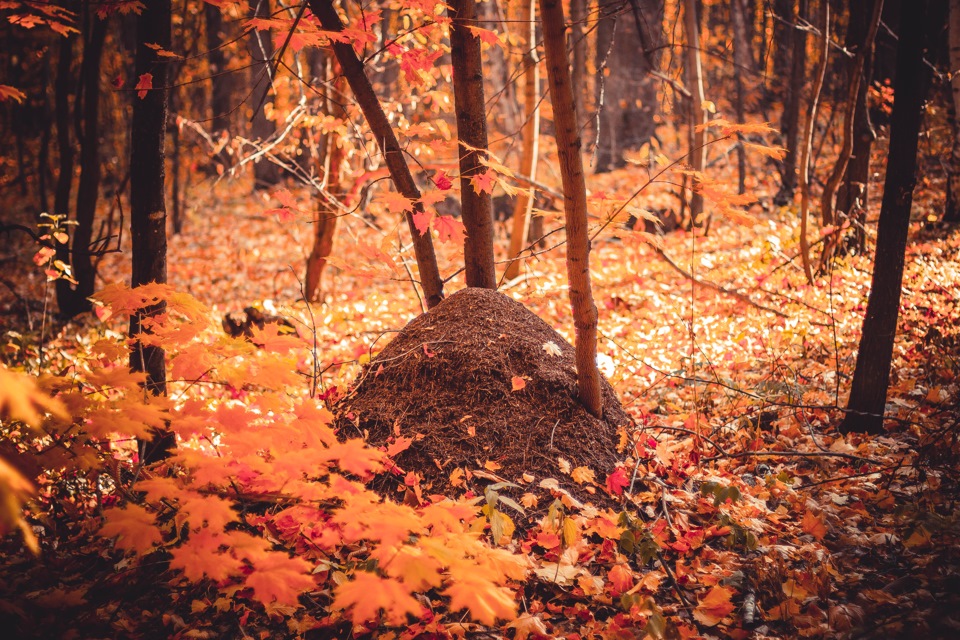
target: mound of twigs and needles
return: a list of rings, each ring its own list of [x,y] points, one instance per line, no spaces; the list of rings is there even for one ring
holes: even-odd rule
[[[406,437],[413,443],[393,458],[403,472],[416,471],[431,494],[468,486],[471,479],[518,482],[535,487],[544,478],[560,477],[563,468],[589,467],[599,479],[612,471],[616,463],[617,430],[629,421],[611,386],[603,379],[604,417],[597,420],[577,399],[575,350],[561,335],[522,304],[490,289],[468,288],[455,293],[427,313],[415,318],[363,369],[352,392],[339,403],[340,426],[350,432],[357,428],[374,444],[388,445]]]

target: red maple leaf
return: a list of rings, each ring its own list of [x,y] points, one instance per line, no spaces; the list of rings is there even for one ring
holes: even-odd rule
[[[433,181],[437,188],[444,191],[451,189],[453,185],[452,181],[448,177],[444,171],[438,171],[436,175],[433,177]]]
[[[606,480],[606,487],[611,494],[619,496],[623,494],[623,490],[628,486],[629,482],[625,468],[621,466],[608,476]]]
[[[146,73],[139,76],[139,80],[135,88],[137,91],[138,98],[143,99],[145,98],[149,90],[153,89],[153,77],[151,73]]]
[[[438,237],[441,242],[450,240],[462,243],[466,237],[465,228],[462,222],[450,216],[436,216],[433,221],[433,227],[438,233]]]

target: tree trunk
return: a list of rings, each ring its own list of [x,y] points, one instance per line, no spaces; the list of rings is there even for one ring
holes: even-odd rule
[[[625,6],[623,0],[599,0],[600,18],[597,28],[597,74],[596,79],[598,122],[596,137],[596,173],[605,172],[626,166],[624,151],[637,149],[655,137],[655,118],[658,106],[656,85],[649,72],[656,70],[663,18],[663,0],[628,0]],[[578,86],[576,92],[584,90]]]
[[[527,26],[526,51],[522,61],[524,94],[524,125],[522,131],[523,146],[520,171],[521,175],[536,181],[540,121],[539,96],[540,75],[536,33],[536,0],[527,0],[524,4],[524,13],[520,23]],[[528,243],[534,192],[532,188],[518,194],[513,214],[511,240],[509,254],[512,260],[505,270],[504,278],[510,280],[518,276],[523,263],[521,255]],[[574,93],[582,99],[582,90]],[[576,69],[576,60],[572,68]],[[578,115],[583,113],[577,110]],[[578,86],[574,80],[574,86]]]
[[[81,68],[82,98],[73,108],[79,110],[82,127],[79,131],[81,175],[79,179],[75,210],[76,223],[72,245],[71,257],[72,271],[77,285],[59,302],[60,316],[70,318],[91,309],[90,297],[94,292],[96,274],[91,253],[91,247],[101,176],[99,118],[101,63],[103,48],[107,31],[107,19],[99,19],[92,9],[86,17],[89,27],[84,46],[84,54]]]
[[[357,101],[377,141],[398,192],[415,203],[413,210],[419,212],[424,209],[419,201],[420,192],[407,165],[395,134],[364,71],[363,65],[351,45],[334,41],[331,45]],[[443,300],[443,284],[440,277],[430,233],[420,234],[415,225],[412,212],[407,211],[405,215],[413,240],[421,284],[428,309]],[[332,0],[309,0],[311,10],[320,21],[323,28],[330,31],[343,31],[343,24],[332,4]]]
[[[209,3],[204,3],[204,14],[206,26],[206,39],[208,72],[211,77],[211,92],[210,105],[211,129],[216,140],[221,132],[229,130],[229,114],[231,110],[231,75],[226,73],[225,57],[223,47],[223,26],[222,9]]]
[[[847,165],[853,151],[855,132],[855,116],[863,70],[866,59],[870,54],[882,12],[883,0],[873,0],[873,6],[866,33],[862,35],[858,41],[852,43],[848,37],[848,48],[855,52],[853,61],[848,65],[849,73],[847,92],[842,106],[843,112],[842,146],[833,170],[828,178],[821,195],[821,218],[823,226],[839,225],[840,221],[835,214],[834,203],[834,196],[847,169]],[[832,260],[839,236],[835,233],[825,239],[821,262],[823,265]],[[855,31],[853,23],[863,21],[863,11],[851,11],[851,14],[858,14],[858,18],[851,15],[852,24],[847,31],[851,33]],[[839,212],[845,215],[846,209]]]
[[[506,52],[501,46],[491,46],[486,52],[483,67],[483,74],[493,93],[492,101],[497,106],[492,112],[499,115],[499,122],[494,122],[493,127],[499,125],[502,132],[512,137],[520,126],[516,90],[514,79],[508,73]],[[506,9],[496,0],[479,0],[479,7],[472,7],[475,18],[471,25],[504,33],[507,23],[502,13]],[[448,2],[450,8],[454,8],[465,1]]]
[[[688,159],[691,169],[699,175],[691,180],[691,192],[689,200],[691,227],[700,225],[703,211],[703,197],[698,190],[701,175],[704,169],[706,155],[705,140],[705,132],[701,125],[705,124],[707,120],[703,104],[705,100],[700,50],[699,23],[695,0],[684,0],[684,26],[687,38],[687,46],[685,50],[685,67],[691,98],[689,106],[689,127],[688,138],[689,150]],[[710,220],[706,224],[706,231],[709,232]]]
[[[587,38],[585,28],[587,17],[587,0],[570,0],[570,18],[571,22],[570,41],[570,48],[572,52],[571,77],[572,85],[576,88],[574,95],[576,110],[581,122],[588,114],[584,99],[587,94],[586,79],[587,61],[586,50]],[[528,48],[532,49],[537,41],[536,34],[536,22],[532,28],[532,36],[528,41]],[[526,101],[526,92],[524,110],[526,117],[524,121],[525,127],[530,114]],[[539,81],[535,90],[539,93]],[[526,12],[526,3],[524,2],[524,9]],[[518,263],[517,270],[521,267]],[[512,267],[512,263],[508,268]]]
[[[477,26],[476,0],[449,0],[451,57],[455,108],[459,149],[462,219],[465,227],[464,256],[467,286],[496,289],[493,243],[492,193],[477,191],[470,179],[487,170],[481,162],[481,154],[486,154],[488,146],[480,39],[467,28]]]
[[[70,132],[70,98],[73,91],[73,75],[71,71],[74,45],[77,39],[73,34],[66,37],[60,38],[55,86],[55,114],[59,165],[54,197],[54,214],[65,220],[69,218],[70,210],[69,204],[73,178],[75,151]],[[65,315],[72,295],[71,283],[65,279],[61,278],[54,283],[60,316]],[[69,238],[65,244],[55,240],[56,258],[64,264],[70,264]],[[73,234],[70,226],[66,226],[61,229],[69,235]]]
[[[252,109],[251,137],[259,145],[264,144],[275,132],[275,124],[267,118],[265,108],[273,81],[272,74],[273,41],[270,33],[265,34],[255,29],[249,34],[248,47],[253,64],[250,68],[250,81],[253,88],[249,103]],[[254,177],[254,190],[268,189],[276,185],[280,180],[279,168],[266,157],[261,156],[253,163]],[[270,18],[270,0],[254,0],[251,4],[251,17]]]
[[[883,433],[883,419],[898,318],[913,191],[916,181],[918,141],[930,72],[923,58],[934,24],[930,0],[916,0],[902,5],[894,85],[895,98],[891,116],[890,135],[885,182],[878,229],[877,244],[872,281],[846,416],[840,427],[841,433],[858,432],[877,434]]]
[[[870,171],[870,157],[873,143],[877,137],[872,124],[867,99],[873,64],[874,47],[872,41],[870,48],[864,50],[864,64],[862,69],[854,114],[854,127],[853,148],[844,179],[837,194],[836,209],[845,213],[853,227],[848,248],[860,255],[866,250],[866,213],[869,193]],[[848,47],[864,40],[869,27],[867,12],[853,11],[850,17],[851,21],[848,33]]]
[[[808,236],[809,203],[810,199],[810,180],[812,143],[821,92],[823,87],[829,54],[829,42],[830,8],[829,2],[822,2],[820,9],[820,60],[816,74],[816,79],[808,110],[803,137],[801,141],[800,179],[799,186],[801,194],[800,211],[800,244],[802,265],[808,282],[813,283],[813,276],[810,258],[810,248]]]
[[[949,63],[951,71],[950,82],[952,109],[952,129],[953,141],[951,155],[948,165],[945,212],[943,218],[944,222],[960,222],[960,71],[960,14],[960,0],[950,0],[948,24],[949,32]]]
[[[322,193],[318,203],[318,214],[315,222],[313,247],[307,261],[304,295],[307,301],[323,301],[322,277],[328,259],[332,252],[338,220],[338,210]],[[321,141],[319,163],[324,182],[325,192],[339,196],[342,191],[341,176],[341,168],[344,158],[344,152],[340,144],[339,135],[335,131],[324,135]],[[343,95],[346,83],[341,73],[334,69],[329,56],[325,55],[323,63],[315,65],[315,71],[320,73],[317,89],[322,95],[321,102],[325,114],[332,114],[336,103],[326,82],[333,82],[333,92],[337,95]]]
[[[562,0],[540,0],[543,39],[564,197],[565,222],[567,239],[566,262],[568,288],[575,328],[575,342],[579,400],[596,417],[602,417],[603,409],[599,370],[596,363],[598,314],[592,294],[589,262],[590,244],[588,233],[586,195],[581,153],[581,142],[566,50],[565,30]]]
[[[737,121],[742,124],[745,120],[744,103],[744,75],[753,71],[753,57],[750,49],[751,45],[747,32],[747,8],[744,0],[731,0],[730,7],[734,47],[735,109]],[[738,132],[737,136],[741,144],[737,146],[738,166],[738,194],[744,194],[746,190],[745,182],[746,174],[746,151],[742,143],[743,135]]]
[[[148,91],[142,99],[134,95],[131,131],[130,207],[132,247],[132,288],[152,282],[165,283],[167,278],[167,254],[164,156],[167,107],[168,62],[147,45],[155,44],[169,51],[171,40],[171,0],[150,0],[137,18],[136,76],[152,73],[154,89]],[[132,370],[146,372],[146,388],[155,395],[166,394],[166,379],[164,352],[159,346],[148,346],[136,341],[139,334],[145,331],[141,323],[143,318],[164,313],[165,304],[143,309],[131,316],[130,335],[134,342],[130,361]],[[167,457],[176,443],[173,432],[159,432],[150,442],[142,445],[142,460],[149,462]]]
[[[786,205],[793,200],[797,185],[797,156],[799,148],[800,128],[800,110],[805,82],[806,56],[806,32],[794,28],[791,32],[792,55],[787,90],[784,100],[784,111],[781,131],[784,138],[784,144],[786,151],[781,167],[781,186],[773,201],[780,206]],[[793,16],[794,23],[798,25],[806,16],[808,9],[808,0],[799,0],[797,9]]]

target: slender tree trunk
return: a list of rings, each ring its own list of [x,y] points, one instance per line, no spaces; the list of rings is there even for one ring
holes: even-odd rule
[[[506,135],[514,135],[519,127],[519,106],[517,102],[515,83],[508,72],[506,51],[501,47],[495,46],[488,49],[484,59],[483,74],[493,94],[492,102],[498,107],[492,111],[500,116],[499,122],[493,122],[494,130],[498,124]],[[504,34],[507,24],[503,19],[505,8],[498,0],[475,0],[480,6],[472,8],[476,20],[471,24],[487,29]],[[454,2],[447,2],[452,7],[456,6]],[[457,0],[460,4],[466,0]]]
[[[624,151],[637,149],[655,137],[658,106],[656,86],[650,72],[656,70],[663,18],[663,0],[599,0],[598,5],[600,12],[596,41],[597,53],[596,86],[597,97],[596,172],[606,172],[627,166]],[[584,91],[578,85],[574,92]]]
[[[585,102],[586,92],[587,42],[585,27],[587,19],[587,0],[570,0],[570,18],[571,22],[570,41],[570,48],[572,52],[571,79],[573,87],[575,87],[574,95],[577,114],[582,121],[588,114]],[[535,24],[532,30],[533,36],[528,42],[528,48],[533,48],[537,40]],[[525,101],[524,111],[528,119],[530,114]],[[522,4],[526,13],[526,3]],[[536,90],[539,92],[539,82]],[[508,269],[513,268],[511,263]]]
[[[59,47],[55,85],[55,114],[59,165],[54,197],[54,214],[67,219],[70,213],[70,198],[74,168],[75,151],[70,132],[70,98],[73,91],[73,75],[71,71],[74,45],[77,39],[73,34],[59,39]],[[59,313],[63,316],[67,312],[72,293],[70,282],[62,278],[55,281],[55,287]],[[65,244],[55,240],[56,258],[64,264],[70,264],[69,238]],[[63,229],[68,235],[72,235],[72,228],[68,226]]]
[[[811,152],[812,142],[817,117],[820,95],[823,87],[829,54],[829,42],[830,8],[829,2],[822,2],[820,12],[821,49],[815,84],[809,106],[802,141],[800,168],[800,181],[799,186],[801,193],[800,218],[800,238],[801,258],[806,278],[812,284],[813,274],[810,259],[810,248],[808,234],[808,229],[810,190]]]
[[[847,88],[847,94],[844,98],[843,111],[842,147],[834,167],[824,186],[821,196],[821,218],[823,226],[839,225],[840,220],[836,219],[834,207],[834,196],[847,169],[848,162],[853,151],[855,132],[855,116],[863,70],[866,58],[870,55],[882,12],[883,0],[874,0],[872,14],[869,20],[868,30],[861,41],[853,44],[851,48],[856,52],[853,60],[849,67],[849,78]],[[832,259],[838,240],[838,235],[834,234],[825,239],[821,262],[823,266]]]
[[[872,42],[869,50],[864,50],[864,64],[862,69],[854,114],[854,133],[852,154],[844,178],[837,195],[836,207],[838,211],[845,212],[853,227],[851,236],[852,242],[847,248],[861,255],[866,249],[866,212],[869,193],[870,171],[870,159],[873,143],[877,137],[873,127],[867,102],[867,97],[873,64],[874,47]],[[855,43],[864,42],[869,26],[869,15],[865,12],[856,11],[851,13],[848,34],[848,48]]]
[[[307,261],[304,294],[307,301],[323,301],[323,295],[322,277],[328,259],[332,252],[338,220],[337,209],[322,193],[318,203],[318,214],[315,222],[313,247]],[[324,135],[321,141],[318,159],[324,182],[325,192],[339,196],[343,189],[341,182],[341,168],[344,158],[344,153],[337,133],[331,132]],[[324,53],[324,61],[315,65],[315,70],[321,73],[318,89],[322,95],[321,102],[325,114],[333,114],[336,102],[326,82],[332,82],[336,94],[341,95],[345,89],[346,82],[339,70],[333,68],[333,61]]]
[[[930,72],[923,58],[925,47],[932,39],[930,32],[936,27],[930,0],[917,0],[902,4],[894,84],[895,98],[891,117],[890,138],[872,281],[846,416],[840,427],[841,433],[860,432],[879,434],[883,432],[883,419],[899,311],[906,247],[916,175],[918,142]]]
[[[363,65],[351,45],[334,41],[331,46],[340,64],[344,74],[383,154],[392,179],[398,191],[405,197],[415,202],[414,211],[419,212],[423,210],[419,190],[407,165],[395,134],[364,71]],[[430,233],[420,234],[415,225],[412,212],[407,211],[405,215],[413,240],[421,284],[428,309],[443,300],[443,284],[440,277]],[[320,21],[323,28],[330,31],[343,31],[343,24],[330,0],[309,0],[311,10]]]
[[[168,124],[171,140],[171,153],[170,160],[171,182],[172,234],[178,235],[183,231],[184,213],[181,173],[181,150],[180,129],[176,122],[179,109],[179,96],[177,87],[171,86],[168,92],[168,98],[170,109],[170,120]],[[170,75],[175,79],[179,74],[175,72]]]
[[[527,28],[525,45],[527,49],[522,61],[523,69],[524,105],[524,125],[522,130],[523,146],[520,173],[535,182],[537,172],[539,132],[540,125],[539,94],[540,76],[536,32],[536,0],[527,0],[524,4],[524,12],[520,22]],[[523,262],[521,254],[527,245],[535,190],[531,188],[520,193],[517,198],[513,214],[511,240],[509,254],[512,259],[505,271],[504,277],[508,280],[515,278],[519,275]],[[573,94],[579,96],[582,102],[582,90]]]
[[[948,222],[960,222],[960,0],[950,0],[948,24],[949,31],[948,38],[949,42],[950,88],[953,108],[952,129],[953,141],[951,155],[948,166],[945,212],[942,220]]]
[[[465,227],[464,256],[467,286],[496,289],[493,243],[492,193],[478,191],[471,181],[476,176],[485,172],[481,154],[486,154],[488,146],[480,39],[467,28],[477,26],[476,0],[449,0],[451,57],[454,93],[454,105],[457,123],[461,193],[462,219]]]
[[[50,83],[50,58],[46,55],[40,63],[42,68],[41,81],[43,87],[42,110],[42,132],[37,161],[38,213],[49,213],[48,181],[49,173],[49,156],[53,125],[53,120],[50,107],[49,93],[47,88]]]
[[[750,47],[751,45],[747,32],[747,8],[744,0],[732,0],[730,5],[734,47],[735,108],[737,121],[742,124],[745,120],[744,101],[744,76],[753,70],[753,59]],[[744,137],[738,132],[738,139],[741,143],[737,148],[738,164],[738,194],[744,194],[746,190],[745,182],[746,174],[746,151],[742,143]]]
[[[137,18],[137,41],[135,61],[137,78],[146,73],[153,74],[153,88],[142,99],[134,95],[131,132],[130,212],[131,216],[132,260],[131,286],[135,287],[152,282],[165,283],[167,278],[167,253],[164,156],[167,109],[168,63],[147,45],[155,44],[169,51],[171,40],[171,0],[150,0]],[[144,330],[142,320],[147,317],[163,313],[166,305],[162,304],[143,309],[131,316],[130,335],[134,342],[130,361],[132,370],[146,372],[146,388],[155,395],[164,395],[166,391],[166,376],[164,352],[161,347],[144,345],[136,339]],[[144,443],[142,458],[148,462],[167,457],[176,443],[173,432],[159,432],[149,443]]]
[[[800,129],[800,110],[805,82],[806,56],[806,32],[793,29],[791,36],[792,51],[791,64],[787,94],[784,99],[784,111],[782,129],[786,151],[782,164],[781,177],[781,186],[773,201],[782,207],[792,201],[797,187],[797,155],[799,151]],[[799,0],[797,10],[793,16],[794,23],[798,25],[808,12],[808,0]]]
[[[599,370],[596,363],[598,314],[592,294],[589,262],[590,244],[588,233],[586,195],[581,153],[581,142],[566,50],[565,30],[562,0],[540,0],[543,39],[564,197],[565,221],[567,241],[566,262],[568,289],[575,326],[575,342],[579,397],[582,404],[596,417],[602,417],[603,409]]]
[[[74,108],[81,110],[82,129],[79,134],[81,171],[77,190],[75,214],[77,223],[74,229],[71,257],[74,277],[77,283],[60,308],[61,315],[68,318],[90,310],[92,305],[89,298],[94,292],[96,275],[91,250],[101,174],[99,129],[100,107],[101,60],[107,29],[107,19],[99,19],[91,9],[88,18],[89,29],[84,47],[84,55],[81,69],[82,99]]]
[[[267,118],[265,108],[273,80],[271,76],[274,50],[271,34],[254,30],[249,34],[248,47],[254,64],[250,69],[250,80],[253,90],[250,96],[250,105],[253,110],[251,126],[251,137],[260,144],[264,144],[275,132],[275,125]],[[254,171],[254,189],[269,189],[281,181],[278,167],[266,157],[260,157],[253,163]],[[270,0],[251,0],[251,17],[270,17]]]
[[[206,39],[208,72],[211,77],[211,94],[210,105],[211,129],[214,134],[229,130],[229,116],[231,109],[231,88],[230,75],[225,73],[226,67],[223,45],[223,26],[222,9],[209,3],[204,3],[204,14],[206,26]]]
[[[698,189],[705,163],[706,154],[705,141],[705,132],[701,125],[705,124],[707,120],[703,104],[705,100],[700,50],[699,23],[695,0],[684,0],[684,19],[687,44],[685,51],[685,66],[691,97],[690,104],[688,141],[689,145],[688,159],[692,170],[698,174],[691,182],[691,193],[689,198],[691,227],[700,225],[703,211],[703,198]],[[709,233],[710,221],[706,221],[706,232]]]

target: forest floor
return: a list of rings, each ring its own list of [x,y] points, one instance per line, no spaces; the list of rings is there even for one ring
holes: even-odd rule
[[[956,637],[960,632],[960,527],[956,513],[960,443],[960,229],[929,227],[920,219],[912,227],[887,413],[887,433],[881,437],[840,436],[837,430],[854,366],[871,265],[867,257],[845,257],[812,285],[806,284],[797,255],[796,210],[752,207],[749,222],[718,219],[710,238],[677,230],[663,237],[663,252],[685,269],[739,296],[692,284],[637,236],[612,227],[595,239],[592,257],[594,292],[600,315],[599,364],[633,422],[622,438],[619,454],[628,466],[611,475],[578,473],[563,456],[555,458],[555,477],[579,490],[564,506],[584,517],[576,545],[543,529],[547,505],[529,501],[509,547],[532,556],[535,571],[520,589],[522,618],[501,630],[464,625],[451,615],[394,632],[395,637],[459,635],[473,637],[642,637],[642,629],[656,637]],[[350,218],[338,238],[339,269],[328,275],[327,299],[308,310],[298,297],[311,226],[279,222],[266,198],[259,210],[231,184],[195,191],[183,234],[170,240],[169,281],[204,302],[216,316],[257,303],[316,331],[325,398],[348,393],[364,355],[381,349],[388,337],[420,313],[417,298],[397,265],[393,271],[369,257],[381,234]],[[209,607],[208,592],[167,580],[163,567],[145,565],[131,578],[104,543],[61,513],[63,529],[42,532],[43,554],[34,560],[9,540],[0,559],[0,617],[28,637],[49,637],[70,627],[69,637],[273,637],[311,629],[302,616],[285,620],[248,609],[239,623],[234,612]],[[573,342],[561,247],[527,262],[524,276],[500,288]],[[44,283],[30,262],[32,248],[9,246],[20,258],[4,274],[22,300],[43,300]],[[94,319],[63,326],[46,320],[47,348],[65,350],[98,330]],[[42,310],[33,308],[33,317],[3,315],[4,332],[38,335]],[[100,264],[104,283],[127,280],[126,254],[110,254]],[[457,247],[439,245],[442,273],[454,273]],[[919,189],[917,211],[933,210],[935,189]],[[0,307],[13,310],[21,302],[4,292]],[[332,637],[335,631],[320,626],[306,637]],[[462,286],[460,275],[447,284],[449,294]],[[476,466],[481,478],[499,469]],[[626,534],[634,534],[623,562]]]

